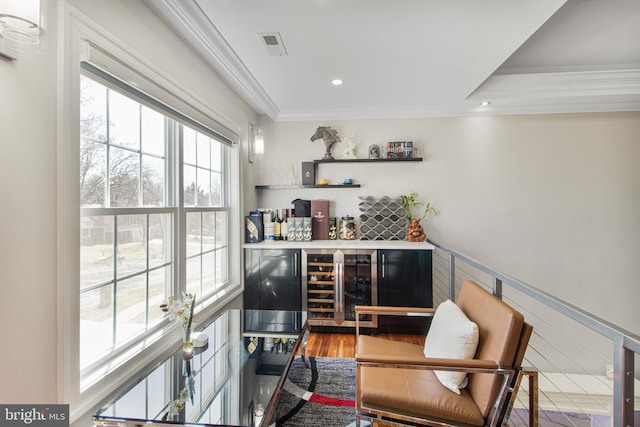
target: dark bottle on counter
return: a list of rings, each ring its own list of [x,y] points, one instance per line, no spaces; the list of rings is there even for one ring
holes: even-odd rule
[[[338,233],[337,226],[337,218],[333,217],[329,217],[329,240],[336,240],[337,238]]]
[[[273,220],[274,224],[274,240],[279,241],[277,240],[282,240],[281,231],[281,227],[282,221],[279,216],[278,213],[278,209],[274,209],[274,216]]]
[[[283,210],[282,212],[283,216],[281,218],[281,225],[280,229],[281,235],[281,240],[288,240],[288,218],[289,216],[287,210]]]

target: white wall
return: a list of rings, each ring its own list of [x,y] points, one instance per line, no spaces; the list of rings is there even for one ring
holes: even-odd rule
[[[56,266],[56,44],[50,44],[48,51],[41,55],[18,55],[18,61],[12,62],[0,60],[0,174],[0,285],[2,304],[0,311],[0,337],[2,344],[0,355],[0,368],[3,385],[0,389],[0,402],[9,404],[30,402],[57,403],[57,368],[56,345],[57,341]]]
[[[438,217],[428,217],[425,230],[430,238],[468,255],[503,273],[519,279],[612,322],[640,335],[639,287],[640,215],[640,113],[614,113],[608,114],[552,115],[497,117],[316,122],[270,122],[263,118],[266,149],[263,165],[273,164],[275,158],[294,162],[299,174],[300,162],[321,158],[324,152],[323,141],[310,142],[309,138],[319,125],[331,125],[345,138],[351,133],[361,141],[357,156],[366,158],[368,145],[397,140],[411,140],[420,145],[424,162],[392,164],[319,164],[319,175],[337,183],[345,177],[353,177],[363,186],[359,189],[319,190],[260,190],[258,204],[262,207],[288,207],[295,197],[332,199],[331,216],[359,215],[357,196],[395,196],[416,191],[422,198],[432,201],[442,214]],[[340,157],[344,146],[343,142],[334,147],[334,157]]]
[[[57,346],[64,341],[58,336],[57,245],[58,241],[57,226],[57,110],[58,64],[58,53],[63,51],[58,38],[62,33],[57,27],[60,10],[55,7],[66,3],[51,0],[48,12],[48,51],[42,55],[19,54],[16,62],[0,61],[0,262],[0,284],[2,292],[2,308],[0,312],[0,337],[2,344],[0,355],[0,376],[5,386],[0,387],[0,403],[49,403],[64,402],[60,395],[64,382],[57,377],[64,362],[57,359]],[[240,134],[244,145],[248,123],[258,121],[255,113],[238,97],[140,0],[74,0],[67,2],[157,70],[179,83],[203,100]]]

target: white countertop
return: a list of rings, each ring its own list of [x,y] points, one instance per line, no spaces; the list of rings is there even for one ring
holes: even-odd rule
[[[395,240],[332,240],[298,241],[265,241],[258,243],[247,243],[243,244],[243,248],[262,249],[390,249],[425,250],[432,250],[436,248],[432,244],[425,242],[414,242]]]

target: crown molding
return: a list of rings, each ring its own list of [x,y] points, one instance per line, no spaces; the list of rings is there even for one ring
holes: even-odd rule
[[[516,74],[496,74],[491,76],[469,96],[459,104],[445,105],[434,107],[406,109],[385,109],[319,110],[307,112],[281,111],[277,117],[277,121],[338,120],[361,119],[410,118],[505,115],[582,113],[605,112],[640,111],[640,69],[622,70]],[[479,103],[488,100],[492,102],[489,106],[483,107]]]
[[[612,96],[621,95],[640,95],[640,69],[629,69],[627,70],[614,70],[563,72],[529,73],[525,74],[495,74],[491,76],[470,95],[468,99],[482,100],[570,97]]]
[[[465,102],[460,105],[454,105],[424,108],[404,109],[370,109],[320,110],[305,112],[291,111],[293,112],[281,111],[275,121],[313,121],[336,120],[399,119],[461,117],[482,116],[556,114],[640,111],[640,96],[630,97],[618,97],[607,96],[603,97],[595,97],[545,98],[522,100],[511,99],[494,101],[491,105],[486,107],[480,106],[478,102]]]
[[[195,0],[145,0],[146,4],[167,22],[169,26],[187,42],[220,76],[233,90],[259,114],[266,114],[272,119],[276,119],[279,112],[278,108],[217,29],[201,9]]]

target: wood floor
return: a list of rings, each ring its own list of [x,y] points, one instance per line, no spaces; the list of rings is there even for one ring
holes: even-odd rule
[[[349,333],[337,333],[311,332],[306,349],[306,355],[312,357],[338,357],[351,358],[355,357],[355,334]],[[407,335],[385,334],[378,334],[377,337],[393,340],[397,340],[417,344],[423,344],[425,337],[421,335]]]

